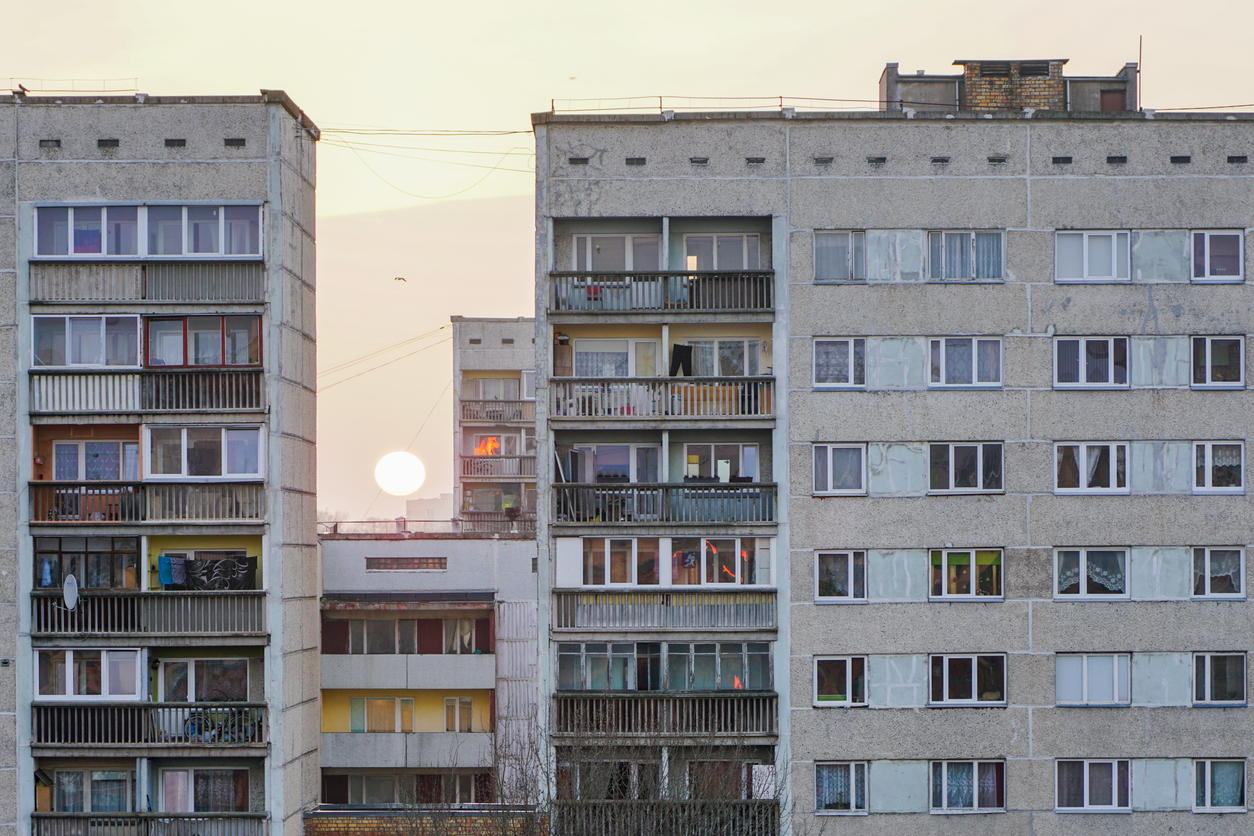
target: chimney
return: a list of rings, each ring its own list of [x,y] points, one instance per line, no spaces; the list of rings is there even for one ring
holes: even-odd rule
[[[1065,82],[1063,76],[1063,66],[1068,59],[1025,61],[985,61],[963,60],[953,62],[963,67],[963,84],[964,98],[960,109],[982,111],[1005,110],[1021,111],[1025,109],[1066,111],[1067,107]]]

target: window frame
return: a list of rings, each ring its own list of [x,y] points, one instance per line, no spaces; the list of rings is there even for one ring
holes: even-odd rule
[[[264,203],[247,201],[224,203],[213,201],[185,202],[117,203],[81,203],[38,204],[33,211],[33,261],[94,260],[185,260],[260,261],[265,259],[266,215]],[[159,208],[181,208],[182,240],[182,252],[178,254],[149,254],[149,237],[148,209]],[[257,253],[226,253],[226,209],[257,209]],[[188,208],[212,208],[218,210],[218,251],[214,253],[188,253],[190,234],[188,216]],[[108,210],[113,208],[136,209],[136,253],[107,254],[107,238]],[[69,235],[66,253],[39,253],[41,209],[69,209],[67,216]],[[76,209],[101,209],[101,252],[73,252],[74,211]]]
[[[992,602],[1005,600],[1005,588],[1004,576],[1005,562],[1004,551],[999,548],[929,548],[929,575],[928,598],[933,601],[987,601]],[[949,593],[945,581],[949,576],[948,569],[950,555],[968,554],[971,561],[967,566],[994,565],[998,566],[997,577],[998,592],[991,594],[982,594],[978,592],[978,571],[972,570],[969,574],[971,593]],[[980,553],[995,553],[997,557],[996,564],[981,564],[977,563]],[[937,553],[941,554],[940,571],[941,591],[939,595],[935,591],[938,578],[936,577],[937,565],[933,561]]]
[[[687,470],[690,465],[688,460],[690,455],[689,450],[693,447],[710,447],[711,475],[707,477],[696,475],[698,479],[718,479],[715,449],[719,447],[737,447],[736,476],[731,478],[740,478],[745,476],[746,464],[744,454],[747,448],[752,448],[755,455],[751,456],[754,472],[751,476],[752,482],[759,482],[761,478],[760,467],[760,445],[755,442],[683,442],[684,477],[688,478]],[[633,458],[633,470],[635,463]]]
[[[75,314],[55,315],[39,314],[32,316],[30,365],[31,371],[76,370],[122,370],[142,368],[143,348],[143,336],[142,319],[139,315],[121,314]],[[99,334],[103,363],[76,363],[69,361],[72,355],[71,346],[72,335],[70,325],[71,320],[87,320],[89,319],[99,320]],[[135,333],[135,363],[108,364],[108,342],[106,326],[109,319],[134,319]],[[52,364],[44,364],[37,362],[39,346],[36,326],[39,321],[60,320],[64,325],[64,344],[63,349],[66,362],[60,365]]]
[[[1245,574],[1245,551],[1243,547],[1229,547],[1199,546],[1193,548],[1194,564],[1194,582],[1192,598],[1196,600],[1244,600],[1247,596]],[[1238,578],[1240,589],[1234,593],[1216,593],[1210,591],[1211,581],[1212,553],[1218,551],[1234,551],[1238,553]],[[1199,580],[1204,583],[1205,591],[1199,594],[1196,589]],[[1198,572],[1200,558],[1202,573]]]
[[[933,389],[999,389],[1004,387],[1004,345],[1001,337],[956,336],[952,337],[929,337],[929,363],[928,388]],[[946,349],[948,342],[963,341],[971,343],[971,383],[951,383],[944,381],[949,372]],[[997,346],[997,379],[993,381],[979,381],[979,343],[995,342]]]
[[[33,553],[35,570],[32,590],[62,590],[65,576],[69,574],[74,574],[81,590],[111,589],[139,591],[142,566],[139,560],[140,552],[140,537],[107,537],[99,538],[56,536],[47,537],[35,535]],[[101,558],[107,555],[110,563],[110,580],[124,579],[128,570],[133,570],[134,580],[132,585],[112,585],[108,587],[88,586],[88,564],[92,557]],[[41,570],[46,561],[56,563],[56,579],[50,569],[47,573],[50,583],[45,584],[41,581],[45,573]],[[64,540],[80,539],[84,541],[84,546],[81,550],[67,549],[63,546]],[[100,539],[111,541],[108,551],[90,548],[90,541]],[[132,547],[119,546],[119,541],[132,541]],[[56,549],[48,547],[49,541],[57,541]],[[74,571],[76,563],[80,571]],[[127,556],[131,558],[127,567]]]
[[[207,700],[211,702],[249,702],[252,685],[251,657],[164,657],[151,660],[158,664],[156,683],[157,689],[156,696],[161,697],[161,702],[182,702],[195,703],[201,701],[196,699],[198,684],[197,662],[244,662],[245,683],[245,697],[240,699]],[[167,686],[166,682],[168,665],[181,663],[187,665],[187,700],[166,700]]]
[[[662,586],[662,576],[661,565],[664,552],[661,543],[661,538],[647,538],[609,535],[580,538],[581,544],[581,588],[594,589],[611,588],[620,589],[637,587],[658,588]],[[640,581],[640,558],[639,541],[642,539],[655,541],[657,547],[656,558],[656,582]],[[613,575],[612,554],[614,541],[622,542],[629,541],[631,545],[629,557],[629,580],[616,582],[612,580]],[[601,540],[601,555],[603,562],[601,569],[604,579],[604,583],[594,583],[588,579],[587,542]]]
[[[1244,372],[1245,348],[1243,335],[1202,335],[1190,337],[1191,361],[1190,385],[1192,389],[1213,390],[1237,390],[1245,388]],[[1237,381],[1211,381],[1214,373],[1212,344],[1218,340],[1235,340],[1238,344],[1238,355],[1240,366]],[[1199,343],[1203,344],[1204,372],[1207,380],[1200,383],[1196,381],[1197,366],[1195,364]]]
[[[1007,653],[941,653],[928,655],[928,708],[969,707],[1003,707],[1008,704],[1007,695]],[[984,700],[979,697],[979,662],[980,658],[995,658],[1001,661],[1001,698],[996,700]],[[950,678],[950,663],[956,660],[971,660],[971,685],[973,697],[970,699],[948,698]],[[942,699],[938,701],[934,699],[936,685],[933,675],[933,669],[937,659],[942,660],[942,676],[941,687]]]
[[[1126,495],[1131,493],[1130,483],[1131,465],[1130,443],[1125,441],[1066,441],[1054,443],[1054,494],[1059,495]],[[1077,471],[1077,487],[1060,487],[1059,482],[1062,448],[1077,447],[1076,457],[1077,468],[1086,466],[1089,449],[1107,448],[1108,454],[1110,481],[1117,484],[1113,487],[1089,487],[1084,485],[1083,474]],[[1124,465],[1123,475],[1124,485],[1118,487],[1118,461],[1120,451],[1123,455]]]
[[[413,733],[416,726],[415,697],[388,696],[358,697],[349,697],[350,724],[348,734],[406,734]],[[391,701],[393,714],[391,731],[370,731],[369,726],[369,715],[368,702],[373,701]],[[362,719],[361,729],[353,729],[353,716],[356,712],[356,704],[360,704],[360,715]],[[410,731],[405,731],[407,719]]]
[[[926,229],[924,241],[924,257],[928,282],[945,283],[1000,283],[1005,281],[1005,231],[998,229],[950,230],[939,229]],[[998,252],[999,257],[998,276],[982,278],[976,277],[977,269],[977,243],[979,235],[997,235],[999,239]],[[967,236],[968,263],[970,267],[971,276],[949,276],[948,251],[947,243],[950,236]],[[938,276],[933,253],[933,236],[940,236],[941,267]]]
[[[1194,760],[1194,789],[1192,810],[1196,813],[1218,814],[1227,813],[1246,813],[1248,808],[1246,777],[1248,773],[1247,762],[1244,758],[1208,758]],[[1242,780],[1241,786],[1242,804],[1235,806],[1219,806],[1213,804],[1213,767],[1214,763],[1241,764]],[[1202,804],[1198,803],[1199,789],[1202,796]]]
[[[117,812],[135,813],[136,776],[134,768],[124,767],[93,765],[84,767],[56,768],[52,770],[54,778],[51,789],[52,803],[52,812],[65,813],[98,813],[115,812],[96,810],[94,803],[93,786],[94,774],[106,772],[120,772],[126,775],[126,788],[124,796],[125,809]],[[57,775],[61,774],[76,774],[80,776],[81,782],[80,788],[83,802],[81,810],[57,810]]]
[[[865,347],[866,339],[861,337],[815,337],[812,342],[812,387],[817,390],[836,390],[865,389]],[[819,345],[845,343],[847,347],[845,354],[846,367],[849,372],[850,383],[818,381],[819,357]],[[861,355],[857,352],[861,345]]]
[[[864,655],[834,656],[823,655],[813,657],[812,668],[812,705],[816,708],[846,708],[867,707],[869,703],[869,657]],[[844,691],[847,696],[845,700],[823,699],[819,692],[819,669],[822,662],[844,662]],[[862,674],[861,697],[857,697],[855,685],[856,679],[854,668],[856,661],[861,663]]]
[[[1055,706],[1060,707],[1119,707],[1131,705],[1131,653],[1055,653]],[[1090,696],[1089,691],[1092,677],[1089,663],[1092,658],[1109,658],[1113,660],[1111,690],[1115,697],[1114,701],[1097,701]],[[1058,661],[1064,657],[1081,659],[1081,695],[1079,700],[1064,700],[1059,697],[1058,690],[1059,686]],[[1127,699],[1120,699],[1121,671],[1123,679],[1122,685],[1127,688]]]
[[[754,378],[764,376],[764,362],[765,344],[770,340],[759,337],[725,336],[715,336],[713,337],[688,337],[683,344],[693,349],[693,377],[709,377],[733,379],[740,378]],[[745,373],[741,375],[722,374],[720,366],[721,346],[724,343],[740,345],[744,361]],[[715,370],[714,374],[704,375],[698,372],[696,368],[697,360],[695,348],[709,343],[712,348]],[[749,373],[751,356],[756,357],[757,373]]]
[[[141,445],[142,481],[219,482],[265,481],[267,472],[267,437],[264,424],[223,425],[145,424],[142,428]],[[221,475],[189,475],[188,437],[186,432],[190,429],[218,429],[221,433]],[[152,453],[152,442],[151,433],[153,429],[171,430],[176,429],[181,430],[181,446],[180,451],[181,473],[175,474],[152,472],[155,457]],[[228,431],[253,430],[257,437],[257,473],[228,473],[227,468],[229,460]]]
[[[628,693],[691,693],[712,694],[741,691],[758,692],[771,691],[774,687],[773,659],[775,651],[774,642],[744,641],[669,641],[647,642],[578,641],[559,643],[555,661],[555,692],[566,694],[588,693],[597,694]],[[697,656],[713,657],[713,688],[695,688]],[[739,672],[743,679],[743,687],[723,687],[722,661],[733,656],[739,656]],[[563,688],[562,660],[578,656],[577,688]],[[641,682],[641,661],[655,659],[658,666],[655,688]],[[605,660],[605,688],[595,688],[591,686],[593,674],[590,660]],[[760,661],[765,660],[759,671],[767,678],[764,688],[749,688],[755,660]],[[614,659],[626,660],[622,688],[614,688]],[[684,681],[679,684],[671,681],[672,660],[682,660]],[[642,651],[642,646],[657,646],[656,657],[646,649]],[[698,654],[696,646],[711,648]],[[736,671],[727,671],[728,676],[734,676]]]
[[[1192,229],[1190,233],[1190,280],[1197,283],[1216,284],[1244,283],[1244,230],[1236,229]],[[1217,276],[1211,274],[1211,238],[1218,235],[1235,235],[1238,240],[1237,252],[1238,256],[1238,271],[1236,276]],[[1199,235],[1203,238],[1203,273],[1198,275],[1197,248]]]
[[[964,760],[934,760],[929,762],[929,812],[938,815],[964,815],[1006,812],[1005,799],[1005,760]],[[950,765],[969,764],[972,770],[972,807],[949,807],[948,781],[950,776]],[[1002,805],[993,807],[981,807],[979,803],[980,789],[980,767],[984,765],[991,765],[997,768],[1000,784],[998,792],[1002,800]],[[939,788],[934,784],[936,769],[940,768],[941,782]],[[938,788],[941,802],[940,806],[936,806],[936,795]]]
[[[576,338],[572,340],[571,364],[572,376],[578,379],[611,381],[622,379],[613,375],[599,376],[580,375],[579,370],[580,343],[585,344],[591,342],[626,342],[626,350],[628,373],[626,378],[660,378],[664,369],[661,343],[659,339],[609,336],[610,337],[598,337]],[[641,344],[651,344],[654,349],[655,375],[641,375],[637,366],[637,347]]]
[[[1220,494],[1239,495],[1245,493],[1245,475],[1244,440],[1214,440],[1212,441],[1197,441],[1193,442],[1194,454],[1194,465],[1193,494]],[[1221,446],[1236,446],[1240,449],[1241,462],[1237,472],[1240,477],[1240,484],[1236,486],[1212,487],[1214,479],[1214,447]],[[1204,457],[1203,473],[1205,485],[1198,485],[1197,458],[1199,453],[1203,453]]]
[[[817,761],[815,765],[815,815],[828,816],[868,815],[869,809],[869,763],[865,761]],[[847,776],[847,784],[850,788],[850,804],[849,809],[832,808],[820,806],[819,771],[825,768],[845,768]],[[861,783],[861,806],[858,805],[859,796],[858,787]]]
[[[1237,707],[1247,705],[1248,689],[1248,654],[1240,651],[1220,652],[1207,651],[1193,653],[1192,678],[1192,705],[1196,707],[1201,706]],[[1235,700],[1222,700],[1214,698],[1214,673],[1212,660],[1217,657],[1241,658],[1241,675],[1242,697]],[[1202,693],[1199,700],[1199,688]]]
[[[140,467],[142,458],[139,440],[121,439],[68,439],[52,439],[52,475],[56,477],[61,448],[74,446],[77,451],[76,457],[78,474],[75,478],[64,480],[55,479],[51,481],[82,482],[140,481],[141,476],[140,470],[128,471],[128,462],[134,464],[136,468]],[[116,444],[118,448],[118,457],[119,469],[118,476],[104,479],[89,479],[86,475],[88,454],[86,448],[90,444]],[[128,460],[127,456],[128,448],[133,448],[134,458]]]
[[[1130,342],[1128,336],[1089,336],[1067,335],[1053,337],[1053,389],[1129,389],[1131,385],[1131,365]],[[1087,356],[1087,346],[1088,342],[1103,342],[1107,344],[1108,368],[1110,382],[1090,382],[1084,379],[1087,375],[1087,365],[1084,361]],[[1060,344],[1064,341],[1077,341],[1079,345],[1077,353],[1077,377],[1082,379],[1075,382],[1061,382],[1060,377]],[[1122,340],[1124,356],[1124,376],[1126,380],[1122,383],[1114,382],[1115,372],[1115,344]]]
[[[624,240],[624,272],[661,272],[665,255],[663,251],[663,237],[661,233],[610,233],[582,232],[572,234],[571,257],[571,270],[582,274],[599,275],[606,273],[613,273],[618,271],[598,271],[591,267],[593,238],[620,238]],[[658,265],[652,268],[642,269],[634,264],[635,239],[656,241],[658,249]],[[580,263],[581,255],[586,266],[581,268]]]
[[[141,702],[146,700],[146,677],[147,660],[143,648],[88,647],[68,648],[46,647],[33,648],[35,673],[32,700],[39,703],[52,702]],[[79,652],[100,652],[101,679],[100,684],[101,695],[71,693],[74,686],[74,655]],[[111,691],[112,684],[108,656],[113,653],[135,655],[135,671],[134,694],[116,694]],[[54,694],[40,694],[42,674],[43,653],[65,653],[65,686],[68,693]]]
[[[1128,813],[1132,810],[1133,783],[1130,759],[1124,758],[1109,759],[1094,758],[1090,759],[1055,759],[1055,812],[1064,813]],[[1060,778],[1060,766],[1064,763],[1083,763],[1083,780],[1081,789],[1085,803],[1078,807],[1063,807],[1059,804]],[[1094,805],[1090,803],[1090,767],[1097,764],[1110,764],[1112,771],[1112,805]],[[1127,805],[1119,805],[1120,767],[1121,763],[1127,780]]]
[[[868,476],[867,447],[866,443],[816,443],[812,444],[812,463],[817,462],[818,450],[825,449],[827,480],[829,487],[821,490],[817,487],[817,468],[812,473],[813,496],[865,496],[868,492],[867,482]],[[834,489],[830,488],[831,480],[830,475],[833,471],[832,460],[832,450],[857,449],[861,458],[859,471],[860,487],[849,489],[838,488]]]
[[[143,368],[160,370],[173,369],[239,369],[262,368],[264,361],[263,345],[264,331],[261,314],[235,313],[224,314],[206,313],[180,316],[149,316],[143,318],[142,362]],[[256,321],[257,342],[256,346],[257,362],[237,363],[225,362],[227,356],[226,323],[227,318],[248,318]],[[189,326],[189,320],[194,319],[218,318],[218,347],[223,363],[192,363]],[[182,326],[182,364],[153,363],[151,333],[152,325],[158,322],[180,322]]]
[[[684,263],[683,272],[702,272],[696,267],[688,267],[689,258],[688,245],[689,240],[695,238],[710,238],[712,242],[712,272],[757,272],[763,269],[761,234],[756,232],[729,232],[698,232],[684,233],[682,237]],[[741,259],[745,266],[738,268],[718,266],[718,238],[741,237]],[[756,242],[757,266],[750,266],[750,238]]]
[[[815,551],[814,570],[814,603],[829,604],[868,603],[867,591],[867,549],[848,550],[828,549]],[[844,596],[835,595],[825,596],[821,594],[822,582],[821,560],[826,555],[847,555],[846,572],[846,584],[851,594]],[[859,579],[859,562],[861,562],[861,575]]]
[[[928,495],[936,495],[1005,494],[1005,446],[1004,442],[984,441],[963,441],[961,442],[928,442],[929,482]],[[974,488],[954,488],[954,470],[956,458],[953,450],[959,447],[975,447],[977,452],[976,472],[978,476],[979,486]],[[1001,462],[1000,485],[994,488],[985,487],[985,458],[988,446],[995,446],[1000,450]],[[940,488],[933,486],[933,471],[932,462],[933,450],[938,447],[948,447],[947,457],[948,463],[947,483],[950,487]]]
[[[1055,283],[1100,283],[1107,284],[1130,283],[1132,279],[1131,250],[1131,231],[1112,229],[1089,230],[1055,229],[1054,278]],[[1059,256],[1059,246],[1062,236],[1073,236],[1082,235],[1081,255],[1084,275],[1077,277],[1064,277],[1059,275],[1061,260]],[[1095,276],[1090,274],[1090,239],[1099,236],[1109,236],[1113,237],[1111,254],[1112,260],[1112,276]],[[1118,276],[1121,265],[1128,275]],[[1123,264],[1119,263],[1122,248]]]
[[[839,230],[815,229],[812,233],[813,271],[815,284],[846,283],[866,283],[865,230]],[[845,243],[846,276],[842,278],[834,277],[820,277],[818,253],[820,236],[838,236],[846,236]]]
[[[474,696],[446,696],[443,700],[444,709],[445,733],[468,734],[474,733]],[[449,713],[452,708],[455,728],[449,729]]]
[[[158,772],[158,779],[155,787],[161,812],[195,812],[200,813],[213,811],[196,810],[195,773],[205,771],[215,771],[246,772],[248,776],[249,798],[247,811],[234,811],[239,812],[251,811],[251,796],[253,788],[252,775],[252,770],[247,767],[229,765],[215,766],[182,766],[166,768],[161,768]],[[185,773],[189,800],[192,810],[172,810],[166,809],[166,776],[172,773]]]
[[[1053,582],[1053,598],[1057,601],[1087,600],[1108,601],[1130,600],[1130,591],[1129,572],[1130,548],[1121,546],[1111,546],[1109,547],[1059,547],[1054,549]],[[1124,592],[1116,594],[1087,593],[1085,589],[1088,576],[1088,552],[1119,552],[1123,553]],[[1063,552],[1078,552],[1079,590],[1074,594],[1064,594],[1059,589],[1059,563]]]

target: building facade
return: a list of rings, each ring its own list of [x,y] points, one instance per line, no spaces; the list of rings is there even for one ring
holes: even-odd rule
[[[707,798],[739,798],[744,830],[919,832],[1080,833],[1117,825],[1120,832],[1245,831],[1247,759],[1254,754],[1246,661],[1254,630],[1246,587],[1251,515],[1245,445],[1252,428],[1245,372],[1252,307],[1245,263],[1251,219],[1251,115],[1138,111],[1135,66],[1108,78],[1065,78],[1061,61],[964,62],[961,76],[907,77],[885,70],[880,112],[543,113],[533,116],[537,142],[538,515],[541,709],[553,737],[559,795],[585,827],[597,810],[684,807],[709,822]]]
[[[316,800],[318,783],[318,595],[315,520],[314,198],[316,125],[280,90],[255,96],[39,98],[16,94],[0,106],[0,262],[4,299],[5,455],[2,462],[6,514],[13,522],[0,558],[8,578],[0,685],[8,696],[8,768],[0,772],[0,817],[12,832],[43,834],[189,832],[243,836],[300,832],[302,807]]]

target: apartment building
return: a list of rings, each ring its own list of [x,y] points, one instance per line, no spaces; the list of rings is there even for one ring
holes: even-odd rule
[[[537,450],[540,601],[540,708],[555,745],[558,830],[594,832],[639,813],[659,833],[677,820],[701,834],[737,815],[740,832],[1057,832],[1245,832],[1247,761],[1254,753],[1246,658],[1254,633],[1246,585],[1251,515],[1245,445],[1253,427],[1245,371],[1253,299],[1246,279],[1254,115],[1139,110],[1135,65],[1103,78],[1065,76],[1063,61],[960,61],[955,76],[883,74],[879,112],[540,113],[532,116],[537,140]]]
[[[300,833],[302,807],[317,800],[318,674],[315,512],[314,195],[316,127],[282,90],[232,97],[35,97],[17,93],[0,105],[0,272],[4,296],[5,457],[3,482],[7,518],[0,573],[8,576],[0,668],[10,748],[0,754],[0,817],[11,832],[42,834],[195,833],[212,836]]]

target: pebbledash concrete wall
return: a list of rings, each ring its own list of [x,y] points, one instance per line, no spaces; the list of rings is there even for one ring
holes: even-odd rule
[[[1191,759],[1254,757],[1254,709],[1193,707],[1179,695],[1121,709],[1055,707],[1056,652],[1170,654],[1172,665],[1197,651],[1246,652],[1254,642],[1254,618],[1249,601],[1190,601],[1188,583],[1148,572],[1135,582],[1146,600],[1079,602],[1055,600],[1052,578],[1055,547],[1116,546],[1177,554],[1192,546],[1244,547],[1248,577],[1253,514],[1250,495],[1212,496],[1153,489],[1141,496],[1055,496],[1053,442],[1247,440],[1254,426],[1249,390],[1200,391],[1161,382],[1130,391],[1065,391],[1052,388],[1054,335],[1174,337],[1249,333],[1254,323],[1254,294],[1249,283],[1200,284],[1182,275],[1169,282],[1056,283],[1054,252],[1056,230],[1242,230],[1248,265],[1254,224],[1254,172],[1243,162],[1254,139],[1252,115],[1054,114],[784,114],[536,115],[538,184],[537,275],[548,272],[547,219],[575,218],[609,232],[640,218],[770,218],[787,239],[774,245],[777,295],[790,358],[776,432],[786,438],[788,467],[777,461],[774,477],[781,482],[779,543],[780,619],[776,682],[782,705],[780,757],[790,760],[793,833],[819,833],[855,824],[815,813],[815,762],[870,761],[870,815],[855,826],[867,834],[972,832],[1074,834],[1101,828],[1131,834],[1245,832],[1246,815],[1197,817],[1191,810]],[[814,657],[822,655],[924,656],[944,652],[1009,654],[1005,708],[812,708]],[[984,392],[888,387],[878,391],[818,391],[811,386],[814,337],[930,337],[996,335],[1004,345],[1004,385]],[[990,283],[815,283],[814,230],[1004,230],[1004,280]],[[1005,444],[1005,493],[977,496],[927,496],[925,490],[891,490],[863,497],[817,497],[812,492],[813,444],[976,441]],[[891,588],[878,600],[850,607],[815,604],[815,554],[818,549],[920,550],[950,546],[1005,549],[1004,601],[941,603]],[[1132,814],[1115,819],[1055,812],[1055,760],[1098,757],[1132,759]],[[928,816],[928,760],[1005,759],[1005,812],[989,817]],[[549,570],[548,543],[540,541],[542,578]],[[540,468],[553,457],[541,437]],[[541,677],[552,677],[550,660],[541,658]]]

